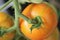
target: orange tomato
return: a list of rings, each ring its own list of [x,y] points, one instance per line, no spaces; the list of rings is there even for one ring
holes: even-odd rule
[[[10,14],[9,16],[8,14],[4,12],[0,12],[0,27],[4,29],[7,29],[11,27],[14,23],[11,17],[10,18]],[[12,40],[14,37],[14,32],[10,32],[12,33],[7,33],[2,36],[0,36],[0,40]]]
[[[36,18],[34,17],[40,16],[42,20],[43,23],[41,25],[39,29],[35,28],[32,30],[32,33],[30,29],[32,26],[32,24],[30,24],[26,21],[21,18],[20,21],[20,29],[23,34],[30,39],[39,40],[41,40],[47,37],[48,37],[48,34],[49,36],[52,32],[52,30],[54,30],[56,28],[58,20],[56,12],[53,8],[53,7],[44,2],[43,2],[39,4],[31,4],[24,9],[22,13],[24,15],[31,19]]]

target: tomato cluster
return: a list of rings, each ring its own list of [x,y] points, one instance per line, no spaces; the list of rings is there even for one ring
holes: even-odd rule
[[[19,20],[19,28],[21,33],[22,32],[25,35],[25,37],[29,38],[29,39],[31,39],[31,40],[50,40],[50,39],[55,40],[54,36],[55,34],[54,33],[56,33],[57,34],[55,28],[56,28],[58,22],[58,16],[57,16],[57,13],[54,8],[47,3],[46,2],[43,2],[38,4],[33,3],[27,6],[22,12],[22,14],[29,18],[29,19],[33,19],[39,16],[41,19],[42,20],[41,25],[39,26],[39,28],[34,28],[34,29],[32,29],[32,32],[30,28],[32,28],[33,26],[32,26],[33,24],[30,24],[27,21],[22,18],[17,19]],[[11,16],[8,14],[3,12],[0,12],[0,28],[3,28],[3,29],[8,29],[14,25],[14,20],[11,18]],[[7,33],[0,37],[0,40],[13,40],[14,36],[15,36],[15,31],[9,33]],[[47,36],[50,36],[50,35],[54,38],[52,38]],[[53,30],[55,30],[54,32]],[[37,24],[37,23],[36,23]],[[1,29],[0,29],[1,30]],[[51,34],[52,34],[52,35]],[[54,35],[53,35],[54,34]],[[47,38],[48,37],[48,38]],[[57,39],[56,40],[57,40]]]

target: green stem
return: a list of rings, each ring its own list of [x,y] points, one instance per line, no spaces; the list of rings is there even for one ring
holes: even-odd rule
[[[17,0],[14,0],[15,12],[15,16],[16,20],[18,20],[17,17],[20,17],[26,20],[26,21],[31,20],[25,16],[26,15],[21,14],[19,8],[19,4]]]
[[[14,0],[9,0],[9,1],[5,3],[1,8],[0,6],[0,10],[2,10]]]
[[[18,0],[13,0],[15,9],[15,22],[16,30],[20,36],[21,34],[19,28],[19,18],[18,20],[19,16],[18,16],[20,12],[19,9],[19,5]]]
[[[6,33],[14,31],[16,28],[16,26],[14,24],[12,27],[6,30]]]
[[[22,35],[25,39],[24,34],[23,36],[21,32],[20,31],[18,22],[19,23],[18,21],[19,19],[18,20],[19,16],[26,20],[29,20],[27,17],[20,13],[18,0],[14,0],[13,3],[14,1],[15,13],[15,26],[17,27],[16,30],[21,37]]]
[[[18,23],[18,11],[19,13],[18,1],[17,0],[13,0],[15,11],[15,17],[14,26],[10,27],[12,28],[7,29],[7,32],[10,32],[16,30],[16,28],[17,28],[19,24]]]
[[[20,38],[22,35],[25,39],[25,36],[20,32],[19,23],[18,21],[20,20],[18,19],[20,14],[21,15],[24,15],[20,13],[18,0],[13,0],[15,9],[15,22],[16,30],[18,34],[19,36],[20,34]],[[21,16],[20,17],[23,17],[24,18],[25,17],[26,17],[25,15],[24,17],[23,16]]]
[[[19,17],[20,17],[25,20],[29,23],[31,24],[32,20],[27,17],[21,13],[20,12]]]
[[[31,23],[31,20],[27,17],[24,15],[20,13],[18,0],[13,0],[14,5],[15,9],[15,25],[8,29],[7,32],[10,32],[15,30],[17,30],[15,29],[19,27],[18,18],[20,17],[24,19],[28,22]],[[20,33],[19,32],[19,34],[20,34]]]
[[[22,18],[28,22],[29,23],[31,23],[31,20],[27,17],[21,13],[20,14],[19,6],[19,2],[18,4],[17,0],[14,1],[15,5],[14,3],[16,10],[16,15],[15,13],[16,17],[17,17],[17,16]]]

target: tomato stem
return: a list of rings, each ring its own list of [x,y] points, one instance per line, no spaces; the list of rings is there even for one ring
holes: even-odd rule
[[[1,8],[0,6],[0,12],[2,10],[14,0],[9,0],[9,1],[5,3]]]
[[[22,36],[23,36],[20,31],[19,25],[19,21],[18,23],[19,19],[17,18],[21,17],[26,20],[29,20],[29,18],[28,18],[22,14],[20,13],[18,0],[13,0],[15,12],[15,21],[14,26],[13,26],[6,31],[9,32],[16,30],[16,33],[17,31],[19,35]]]
[[[9,29],[8,30],[8,31],[13,31],[18,29],[19,27],[18,16],[19,14],[17,13],[21,13],[19,11],[19,5],[18,0],[13,0],[15,12],[15,19],[14,26]],[[21,35],[20,30],[17,30],[19,31],[19,35],[20,33]],[[14,30],[12,30],[12,29],[13,29]]]
[[[13,0],[15,12],[15,17],[14,24],[11,28],[7,29],[7,32],[10,32],[18,29],[19,28],[19,24],[18,20],[19,16],[18,17],[19,14],[17,13],[20,13],[19,9],[19,5],[18,0]],[[20,30],[17,31],[19,35],[21,35]]]
[[[35,20],[35,22],[33,22],[33,24],[31,28],[30,27],[31,33],[34,28],[40,28],[40,27],[42,23],[42,18],[41,20],[40,16],[36,16],[38,17],[34,17],[36,18],[32,20],[34,21]]]
[[[29,23],[31,23],[32,20],[25,16],[26,15],[21,14],[18,16],[25,20]]]

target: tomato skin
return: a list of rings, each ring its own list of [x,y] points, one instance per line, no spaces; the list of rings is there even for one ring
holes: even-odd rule
[[[14,23],[12,19],[9,14],[2,12],[0,12],[0,26],[4,27],[4,25],[6,29],[7,28],[11,27]]]
[[[4,29],[7,29],[11,27],[11,25],[12,27],[14,23],[11,17],[10,18],[10,14],[9,16],[8,14],[4,12],[0,12],[0,27]],[[4,34],[1,38],[0,36],[0,40],[12,40],[14,38],[15,32],[10,32],[12,33],[8,33]]]
[[[42,40],[59,40],[59,31],[57,27],[52,33],[52,34],[50,35],[45,39]],[[32,40],[33,40],[33,39],[32,38]]]
[[[43,22],[40,27],[41,28],[37,29],[36,28],[32,30],[32,34],[30,29],[32,25],[33,24],[30,24],[26,21],[22,19],[20,19],[20,28],[23,34],[30,39],[39,40],[43,39],[47,37],[49,36],[47,35],[50,35],[53,29],[55,29],[57,25],[58,20],[57,19],[57,15],[55,11],[54,12],[53,8],[48,5],[44,3],[39,3],[41,4],[31,4],[25,8],[23,12],[22,13],[29,18],[32,19],[38,16],[40,16]]]

